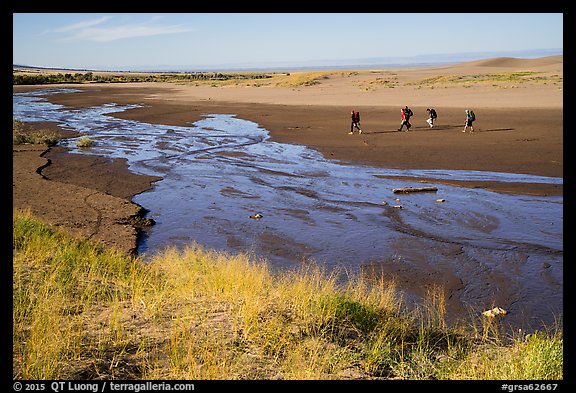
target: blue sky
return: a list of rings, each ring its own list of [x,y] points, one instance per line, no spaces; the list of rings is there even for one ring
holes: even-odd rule
[[[50,67],[101,69],[131,69],[164,66],[279,66],[308,65],[321,62],[337,62],[344,59],[395,58],[443,54],[480,53],[500,53],[513,55],[525,51],[563,48],[563,13],[557,13],[411,13],[407,14],[383,13],[184,13],[162,14],[139,13],[13,13],[13,64]]]

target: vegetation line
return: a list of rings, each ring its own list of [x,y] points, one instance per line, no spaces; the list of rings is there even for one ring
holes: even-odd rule
[[[200,81],[215,81],[238,80],[265,79],[272,75],[251,73],[240,74],[236,73],[232,74],[226,74],[214,72],[205,72],[183,73],[159,74],[152,73],[146,74],[134,74],[126,73],[116,74],[112,73],[100,74],[96,74],[92,72],[80,73],[59,73],[37,74],[19,73],[13,72],[13,85],[59,84],[64,83],[115,83],[138,82],[177,82]]]

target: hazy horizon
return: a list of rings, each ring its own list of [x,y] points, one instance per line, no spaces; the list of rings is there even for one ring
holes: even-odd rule
[[[180,71],[232,69],[253,69],[387,65],[406,65],[422,63],[444,63],[474,60],[490,57],[539,57],[563,53],[563,13],[409,13],[195,13],[173,14],[13,13],[13,64],[47,68],[138,71],[163,70]]]
[[[342,68],[398,67],[399,68],[415,66],[430,66],[450,64],[501,57],[522,58],[531,59],[552,56],[563,56],[563,50],[553,48],[528,51],[514,52],[494,52],[447,54],[433,54],[421,56],[403,57],[388,57],[361,59],[322,60],[303,62],[256,63],[248,64],[237,63],[233,64],[195,65],[170,65],[166,64],[123,67],[112,69],[61,67],[49,67],[32,64],[13,64],[14,67],[22,67],[46,69],[76,70],[110,72],[191,72],[224,71],[283,70]]]

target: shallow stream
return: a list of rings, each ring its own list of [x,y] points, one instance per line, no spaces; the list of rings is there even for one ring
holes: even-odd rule
[[[460,315],[499,306],[509,310],[509,323],[525,327],[549,325],[563,312],[563,198],[503,194],[484,190],[385,178],[381,176],[404,176],[460,180],[490,180],[506,182],[534,182],[562,184],[563,179],[517,174],[469,171],[423,170],[401,170],[352,165],[326,159],[318,152],[302,145],[277,143],[270,139],[267,130],[252,122],[238,118],[233,114],[205,114],[203,119],[185,127],[152,124],[120,119],[109,115],[141,105],[120,106],[114,103],[88,108],[68,108],[49,103],[44,96],[64,90],[50,89],[41,92],[13,94],[13,118],[24,121],[51,121],[85,134],[95,141],[95,147],[78,149],[73,139],[63,142],[74,153],[100,155],[113,158],[126,158],[132,172],[163,177],[151,190],[135,196],[132,200],[148,210],[156,223],[143,237],[138,250],[143,256],[150,256],[167,246],[183,247],[194,242],[211,248],[233,252],[248,252],[267,259],[274,269],[289,269],[311,259],[329,268],[344,268],[349,272],[394,278],[400,288],[407,291],[407,299],[417,299],[437,284],[445,287],[449,313]],[[394,188],[436,186],[438,191],[403,194],[392,193]]]

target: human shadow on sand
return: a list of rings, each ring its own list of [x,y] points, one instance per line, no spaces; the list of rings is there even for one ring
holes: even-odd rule
[[[437,131],[457,129],[461,129],[463,127],[460,125],[440,125],[432,128],[424,126],[415,126],[411,127],[410,131],[394,129],[395,130],[373,131],[367,132],[363,130],[362,134],[383,134],[387,133],[408,132],[413,132],[417,130],[420,131]],[[473,132],[486,132],[507,131],[511,131],[516,130],[513,128],[494,128],[490,129],[477,129]]]

